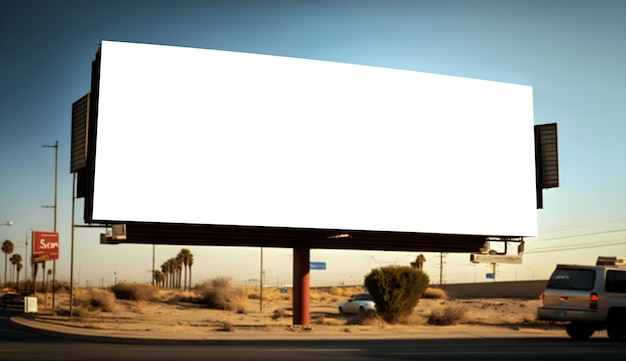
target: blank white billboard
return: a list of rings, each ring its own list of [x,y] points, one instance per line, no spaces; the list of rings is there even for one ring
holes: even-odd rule
[[[527,86],[385,68],[274,56],[190,48],[105,41],[101,45],[101,61],[92,219],[105,222],[152,222],[461,234],[533,236],[537,233],[532,87]]]

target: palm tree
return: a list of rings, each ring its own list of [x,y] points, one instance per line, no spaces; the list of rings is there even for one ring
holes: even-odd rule
[[[171,258],[166,261],[166,266],[168,278],[167,280],[168,288],[173,288],[173,276],[174,272],[172,259]]]
[[[154,282],[157,286],[158,287],[162,287],[162,284],[164,280],[164,276],[162,272],[158,270],[153,270],[153,276]]]
[[[179,252],[178,256],[181,260],[184,268],[184,279],[183,288],[186,289],[187,287],[187,270],[189,263],[189,259],[191,255],[191,251],[188,249],[184,248]]]
[[[22,263],[20,258],[20,263],[19,261],[16,265],[17,277],[17,283],[16,288],[19,293],[20,289],[20,285],[19,284],[20,280],[19,276],[20,272],[23,267]]]
[[[188,289],[192,289],[191,288],[192,280],[191,282],[192,276],[192,266],[194,262],[194,258],[192,253],[190,253],[189,256],[188,260],[189,276],[188,285]]]
[[[179,288],[180,284],[180,280],[181,270],[182,270],[180,258],[176,257],[175,256],[172,260],[172,261],[174,272],[173,288]]]
[[[168,288],[169,265],[167,261],[161,265],[161,271],[163,275],[163,278],[164,288]]]
[[[13,243],[9,240],[5,240],[2,245],[2,252],[5,253],[5,261],[4,280],[4,284],[6,287],[6,283],[7,263],[7,256],[12,253],[13,253],[14,247]]]
[[[182,285],[184,289],[184,285],[186,285],[186,253],[181,250],[177,256],[176,259],[177,259],[178,271],[179,272],[178,277],[178,288],[181,288],[181,284]],[[185,275],[185,284],[182,284],[183,269],[184,267]],[[190,250],[185,250],[188,251]]]
[[[36,278],[38,271],[39,267],[39,263],[34,263],[32,264],[33,268],[33,292],[36,296],[37,292],[36,281],[37,278]]]
[[[163,276],[163,288],[167,288],[167,262],[163,262],[163,263],[161,266],[161,273]]]
[[[176,272],[175,259],[171,258],[166,261],[167,265],[168,275],[169,275],[168,280],[169,288],[174,288],[175,286]]]
[[[42,266],[42,286],[46,294],[46,301],[47,299],[47,295],[46,278],[46,262],[41,262]]]
[[[16,268],[18,263],[21,263],[22,259],[21,255],[14,253],[9,259],[9,260],[14,267],[15,268]],[[13,278],[14,272],[12,269],[11,276],[11,281],[13,281]]]

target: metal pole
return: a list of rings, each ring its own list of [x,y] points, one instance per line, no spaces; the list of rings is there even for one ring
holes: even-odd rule
[[[55,176],[54,199],[54,232],[57,233],[57,219],[58,197],[58,154],[59,144],[58,139],[54,145],[43,145],[43,147],[50,148],[55,148]],[[52,273],[53,277],[52,294],[52,312],[55,313],[55,294],[56,272],[56,260],[53,260],[53,268]],[[45,279],[46,275],[44,273],[44,286],[45,284]]]
[[[57,203],[58,197],[58,156],[59,144],[58,139],[55,143],[55,180],[54,203],[54,232],[57,233],[57,221],[58,201]],[[52,311],[54,315],[56,311],[55,305],[55,301],[56,269],[56,260],[53,260],[53,269],[52,292]]]
[[[263,311],[263,247],[261,247],[260,250],[260,311]]]
[[[70,276],[70,306],[69,304],[70,319],[73,319],[73,310],[74,294],[73,290],[74,280],[74,250],[75,228],[75,205],[76,173],[73,173],[72,194],[72,205],[71,218],[72,216],[71,225],[72,229],[71,238],[71,253]]]
[[[441,286],[442,282],[442,270],[443,266],[442,262],[443,258],[443,254],[441,252],[440,254],[440,261],[439,278],[439,283]]]

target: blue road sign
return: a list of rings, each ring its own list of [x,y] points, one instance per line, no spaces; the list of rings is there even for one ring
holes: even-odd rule
[[[326,263],[324,262],[310,262],[310,270],[325,270],[326,268]]]

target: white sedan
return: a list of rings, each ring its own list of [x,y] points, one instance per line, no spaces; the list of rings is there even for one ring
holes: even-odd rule
[[[352,297],[347,301],[341,302],[338,307],[339,313],[344,314],[358,314],[367,312],[371,311],[376,312],[375,304],[369,293],[365,292]]]

